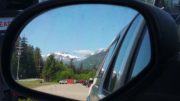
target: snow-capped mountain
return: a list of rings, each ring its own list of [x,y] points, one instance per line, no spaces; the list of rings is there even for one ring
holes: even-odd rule
[[[107,50],[108,49],[102,48],[100,49],[96,50],[98,51],[92,52],[93,53],[86,55],[88,54],[84,55],[85,52],[84,51],[80,51],[84,54],[83,55],[81,54],[76,54],[78,53],[74,54],[72,52],[72,54],[65,52],[56,52],[50,53],[46,55],[42,55],[43,59],[46,60],[48,56],[53,55],[54,55],[55,59],[59,61],[63,61],[63,63],[69,64],[72,59],[74,60],[72,61],[76,64],[74,65],[80,65],[81,62],[85,64],[83,65],[90,64],[99,64],[95,62],[101,61],[104,57]],[[87,65],[86,67],[88,67]]]
[[[97,54],[102,52],[106,52],[107,50],[107,48],[101,48],[97,50],[94,54]]]
[[[47,57],[51,55],[54,55],[55,59],[58,59],[56,60],[66,62],[71,61],[72,58],[73,60],[74,61],[78,61],[82,59],[82,58],[68,53],[62,52],[53,52],[55,53],[50,53],[46,55],[41,56],[44,58],[45,61]]]
[[[68,62],[66,61],[71,61],[72,58],[74,62],[75,61],[81,60],[81,58],[77,56],[66,53],[56,52],[54,53],[53,53],[56,59],[61,61],[61,60],[65,62],[65,61]]]

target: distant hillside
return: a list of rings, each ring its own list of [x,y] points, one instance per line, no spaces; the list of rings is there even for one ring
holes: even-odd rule
[[[74,55],[68,54],[70,53],[58,52],[53,52],[55,53],[50,53],[46,55],[44,55],[42,56],[44,60],[46,60],[48,56],[53,55],[54,55],[55,59],[59,61],[61,61],[61,60],[65,63],[69,63],[72,58],[74,61],[78,61],[82,60],[82,58]]]
[[[83,66],[83,69],[87,69],[98,68],[98,67],[102,62],[107,52],[106,51],[102,51],[100,52],[90,56],[85,59],[81,61],[79,61],[76,63],[75,63],[77,68],[79,68],[82,62]]]
[[[44,55],[42,56],[44,60],[46,60],[48,56],[53,54],[56,60],[60,61],[62,60],[65,64],[69,64],[71,59],[73,59],[73,64],[74,64],[76,68],[80,68],[80,65],[83,64],[83,69],[89,69],[96,68],[100,65],[104,58],[107,52],[107,50],[105,49],[101,49],[99,50],[98,50],[93,54],[86,57],[79,57],[68,53],[60,52],[56,52],[50,53],[46,55]]]

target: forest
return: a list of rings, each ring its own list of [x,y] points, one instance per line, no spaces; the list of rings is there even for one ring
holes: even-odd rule
[[[11,64],[11,71],[12,75],[15,80],[33,78],[40,78],[46,80],[44,81],[53,82],[58,82],[59,80],[66,79],[86,80],[87,80],[94,77],[96,73],[96,70],[97,66],[93,68],[89,69],[83,66],[83,63],[81,63],[79,68],[76,68],[72,59],[69,64],[66,64],[62,62],[64,61],[59,61],[55,59],[53,54],[49,55],[46,60],[44,60],[41,54],[41,49],[38,47],[34,47],[33,45],[29,44],[28,43],[28,39],[25,37],[19,37],[14,47],[14,50],[12,55]]]

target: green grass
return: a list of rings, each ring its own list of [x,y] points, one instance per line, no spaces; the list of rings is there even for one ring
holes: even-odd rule
[[[56,84],[58,83],[52,82],[40,82],[43,80],[20,80],[16,82],[19,83],[19,84],[28,88],[33,88],[46,85]]]
[[[18,99],[18,101],[38,101],[40,100],[30,99],[32,98],[28,98],[26,99]]]
[[[41,82],[44,80],[40,79],[34,80],[28,79],[26,80],[17,80],[16,82],[23,86],[31,89],[34,88],[47,85],[57,84],[57,82]],[[38,101],[40,100],[30,99],[32,98],[23,99],[19,98],[18,101]]]

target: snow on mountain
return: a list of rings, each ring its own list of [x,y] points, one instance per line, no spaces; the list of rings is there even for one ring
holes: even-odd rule
[[[97,54],[102,52],[106,52],[107,50],[107,48],[100,48],[93,54]]]
[[[84,58],[84,59],[94,54],[95,53],[91,50],[75,50],[73,51],[72,52],[72,53],[79,57]]]
[[[72,58],[74,61],[78,61],[81,60],[81,57],[80,57],[70,54],[62,52],[53,52],[55,53],[50,53],[46,55],[42,55],[42,56],[44,59],[45,61],[47,57],[51,55],[54,55],[55,59],[59,60],[57,61],[62,61],[67,62],[71,61]]]
[[[61,58],[66,58],[75,59],[79,59],[80,57],[72,55],[67,53],[56,52],[52,54],[59,56]]]
[[[87,51],[83,50],[78,51],[77,50],[75,54],[72,54],[64,52],[56,52],[50,53],[46,55],[42,55],[43,59],[46,60],[48,56],[53,55],[54,55],[55,59],[58,59],[56,60],[61,61],[66,62],[66,63],[71,61],[72,58],[74,62],[75,61],[80,61],[85,59],[96,54],[107,51],[107,49],[103,48],[98,49],[96,52]]]

